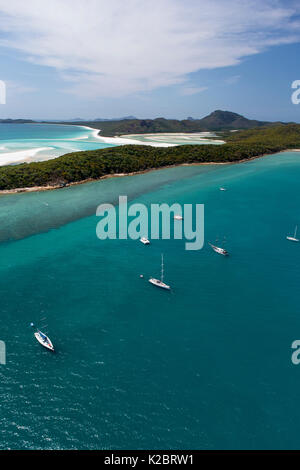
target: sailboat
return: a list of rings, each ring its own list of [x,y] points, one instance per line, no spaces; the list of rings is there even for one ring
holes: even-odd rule
[[[295,228],[294,236],[287,236],[286,239],[290,241],[297,242],[299,242],[299,239],[296,238],[297,232],[297,225]]]
[[[52,351],[53,353],[54,351],[54,347],[49,337],[44,333],[38,329],[37,330],[34,334],[35,337],[40,344],[47,349]],[[31,325],[33,327],[35,326],[32,322]]]
[[[149,281],[152,284],[157,287],[159,287],[166,290],[170,290],[171,288],[170,286],[164,283],[164,262],[163,253],[161,256],[161,279],[150,278]]]
[[[209,244],[215,252],[224,256],[228,256],[229,255],[228,251],[223,248],[218,247],[210,243]]]

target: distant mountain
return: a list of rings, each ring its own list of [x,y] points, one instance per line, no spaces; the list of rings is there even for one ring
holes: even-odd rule
[[[189,117],[185,120],[167,119],[161,117],[154,119],[138,119],[133,116],[127,116],[117,119],[106,119],[100,118],[89,121],[81,120],[78,118],[72,120],[58,121],[50,121],[53,123],[61,123],[77,125],[84,125],[100,130],[102,136],[110,136],[132,134],[155,133],[172,133],[185,132],[187,133],[209,131],[224,131],[249,129],[266,126],[271,126],[284,123],[275,123],[264,121],[252,120],[234,112],[217,110],[202,119],[196,119]],[[36,121],[21,119],[15,120],[9,119],[0,119],[0,123],[32,123]]]
[[[250,129],[255,127],[268,126],[278,124],[282,124],[284,123],[253,120],[249,119],[237,113],[231,112],[230,111],[216,110],[207,116],[201,119],[195,119],[191,117],[186,118],[191,121],[196,122],[200,125],[207,130],[229,130]]]
[[[248,129],[261,126],[270,125],[271,123],[264,121],[252,120],[248,119],[243,116],[233,112],[218,110],[216,110],[209,115],[197,121],[202,126],[208,130],[218,130],[231,129],[229,130],[238,129]]]
[[[138,119],[134,116],[124,116],[126,117],[116,118],[112,118],[108,119],[104,118],[98,118],[93,121],[97,122],[106,122],[115,121],[132,120],[136,120]]]
[[[69,123],[88,122],[103,122],[118,121],[129,120],[133,120],[138,119],[134,116],[124,116],[126,117],[116,118],[98,118],[85,120],[85,119],[79,117],[70,119],[61,119],[51,120],[52,123]],[[48,120],[44,120],[46,119],[40,120],[39,118],[38,122],[51,122]]]
[[[268,126],[278,124],[265,121],[252,120],[248,119],[243,116],[233,112],[217,110],[209,115],[201,119],[188,118],[184,120],[168,119],[163,118],[149,119],[131,119],[130,117],[120,120],[86,121],[73,123],[89,126],[101,130],[101,135],[108,136],[132,134],[151,133],[193,132],[214,131],[220,131],[242,129],[251,129],[257,127]]]
[[[15,124],[34,123],[35,121],[27,119],[0,119],[0,123]]]
[[[65,123],[75,123],[84,121],[84,119],[82,118],[73,118],[71,119],[53,119],[52,118],[51,123],[58,123],[56,124]],[[50,122],[49,120],[45,119],[37,119],[33,122],[43,123],[48,122]]]

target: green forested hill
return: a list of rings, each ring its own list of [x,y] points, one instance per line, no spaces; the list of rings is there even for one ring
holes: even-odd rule
[[[162,118],[158,118],[153,120],[149,119],[145,119],[141,120],[139,119],[116,121],[94,122],[78,122],[73,124],[87,126],[101,130],[101,136],[107,136],[112,137],[116,135],[138,134],[149,133],[158,133],[181,132],[197,132],[203,130],[201,126],[199,126],[198,121],[185,120],[181,121]]]
[[[265,144],[268,143],[270,144],[275,142],[276,143],[284,145],[288,142],[292,146],[293,142],[297,145],[299,145],[300,133],[300,125],[292,123],[290,124],[279,124],[275,126],[269,127],[265,127],[257,128],[239,132],[231,133],[226,137],[226,141],[232,143],[236,143],[240,142],[252,144],[253,143],[261,142]]]
[[[192,119],[180,120],[160,118],[154,119],[129,119],[117,121],[110,121],[100,122],[94,121],[67,123],[69,124],[84,125],[101,130],[101,135],[106,136],[110,136],[132,134],[151,133],[190,132],[215,131],[222,130],[247,129],[262,126],[274,125],[274,123],[270,123],[263,121],[251,120],[233,112],[217,110],[202,119]]]
[[[272,153],[290,148],[300,148],[300,125],[294,124],[289,124],[237,132],[229,135],[227,143],[219,146],[213,145],[191,145],[163,148],[138,145],[127,145],[96,150],[71,153],[52,160],[32,163],[0,167],[0,190],[8,189],[59,184],[63,185],[88,179],[97,179],[106,175],[118,173],[128,173],[186,163],[217,162],[235,162],[257,156]]]

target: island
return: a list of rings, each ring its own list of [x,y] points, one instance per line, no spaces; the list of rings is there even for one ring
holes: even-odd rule
[[[218,146],[212,144],[202,145],[189,145],[160,148],[141,145],[126,145],[88,151],[73,152],[51,160],[13,165],[0,167],[0,191],[7,191],[15,190],[19,188],[26,188],[51,189],[98,179],[115,175],[126,175],[166,167],[185,164],[234,163],[285,150],[300,148],[300,124],[279,124],[270,126],[264,126],[235,132],[225,131],[221,134],[226,143]]]

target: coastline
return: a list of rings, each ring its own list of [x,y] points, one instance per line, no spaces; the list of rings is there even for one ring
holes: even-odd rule
[[[142,142],[138,140],[130,139],[127,138],[122,136],[107,137],[101,136],[101,131],[102,130],[93,128],[86,126],[77,126],[88,130],[89,130],[93,132],[93,137],[98,140],[104,143],[119,145],[126,145],[130,144],[135,145],[146,145],[156,147],[172,147],[178,145],[176,144],[159,143],[151,142]]]
[[[33,148],[25,150],[18,150],[11,152],[3,153],[1,154],[1,158],[0,167],[13,164],[30,162],[32,157],[33,158],[39,153],[43,151],[53,150],[55,148],[53,147],[41,147],[37,148]]]
[[[56,149],[55,143],[62,141],[62,142],[69,141],[69,142],[88,139],[90,136],[79,136],[72,138],[68,137],[64,138],[60,136],[56,138],[51,137],[47,138],[38,138],[34,137],[28,140],[21,137],[18,140],[26,142],[25,148],[19,147],[13,148],[7,147],[7,142],[3,145],[0,146],[0,167],[10,165],[14,165],[16,164],[37,162],[45,160],[51,160],[66,153],[71,149],[68,149],[61,155],[51,155],[50,152]],[[36,146],[28,147],[28,143],[31,140],[35,142],[49,142],[47,146],[40,144],[40,146]],[[73,126],[65,124],[56,124],[54,125],[72,128],[72,133],[74,128],[82,129],[85,126]],[[51,124],[43,123],[30,123],[30,125],[48,127]],[[9,139],[9,143],[14,142],[14,139]],[[78,151],[76,147],[70,151]],[[47,154],[44,159],[44,153],[47,152]],[[95,131],[94,129],[88,128],[87,129]],[[1,142],[6,141],[5,137]],[[43,152],[42,156],[38,155]]]
[[[96,179],[90,178],[81,181],[75,182],[67,183],[63,185],[60,184],[44,186],[37,186],[25,188],[16,188],[9,190],[0,190],[0,196],[3,195],[23,193],[32,192],[38,192],[56,190],[87,183],[94,182],[111,178],[116,178],[128,176],[133,176],[141,174],[145,174],[151,172],[173,168],[184,166],[220,165],[232,165],[239,164],[251,161],[271,154],[266,154],[262,155],[256,156],[250,158],[241,160],[234,162],[208,162],[190,163],[186,163],[170,165],[157,168],[151,168],[135,172],[125,173],[118,173],[106,175]],[[277,153],[287,152],[291,151],[296,152],[300,152],[300,149],[287,149]]]
[[[277,153],[290,152],[300,152],[300,148],[293,148],[279,151],[272,153],[267,153],[235,161],[221,162],[199,162],[174,164],[163,166],[156,168],[147,168],[147,169],[134,172],[124,173],[116,173],[104,175],[99,178],[90,178],[69,183],[60,183],[44,186],[22,187],[0,190],[0,195],[14,194],[28,192],[39,192],[60,189],[90,182],[94,182],[105,179],[127,176],[132,176],[165,169],[183,166],[216,165],[229,165],[243,163],[269,155],[273,155]],[[142,142],[126,138],[122,138],[122,136],[108,137],[101,137],[100,132],[102,130],[78,125],[79,128],[89,130],[92,134],[93,138],[105,143],[113,143],[117,145],[128,144],[128,143],[138,145],[158,147],[174,147],[178,146],[177,144],[155,143]],[[31,150],[15,152],[20,156],[33,151]],[[86,137],[81,135],[78,139],[82,140],[85,139],[89,139],[89,135]],[[37,153],[45,148],[36,148],[33,150]],[[174,133],[170,133],[170,135],[174,135]],[[179,135],[183,133],[175,133]]]
[[[207,131],[201,132],[193,132],[189,133],[185,132],[166,132],[154,133],[132,134],[126,134],[128,135],[123,134],[118,137],[127,140],[133,139],[138,137],[151,138],[155,138],[163,136],[170,137],[183,137],[187,138],[186,144],[189,144],[189,138],[193,137],[198,136],[198,141],[204,144],[210,144],[213,142],[219,144],[224,144],[226,141],[214,137],[218,137],[214,133]],[[161,144],[157,141],[152,142],[142,141],[138,140],[138,142],[143,144],[152,145],[156,146],[156,144]],[[175,146],[181,144],[175,143],[166,143],[163,145],[170,146]]]
[[[9,190],[0,190],[0,195],[14,194],[32,192],[38,192],[56,190],[66,188],[73,186],[84,184],[112,178],[117,178],[129,176],[133,176],[141,174],[145,174],[151,172],[184,166],[189,166],[212,165],[228,165],[243,162],[242,161],[238,162],[230,162],[226,163],[220,162],[212,162],[190,163],[185,163],[177,165],[171,165],[158,168],[151,168],[135,172],[125,173],[118,173],[106,175],[96,179],[90,178],[81,181],[68,183],[64,185],[59,184],[55,185],[41,186],[37,186],[25,188],[17,188]]]
[[[151,141],[140,141],[133,138],[139,134],[114,136],[115,137],[107,137],[101,136],[101,129],[97,129],[82,125],[71,125],[74,128],[89,130],[90,134],[76,137],[66,140],[85,141],[90,142],[94,140],[100,143],[118,146],[119,145],[140,145],[161,148],[175,147],[180,144],[175,143],[171,143]],[[1,153],[0,166],[11,165],[21,163],[26,163],[40,161],[36,156],[41,152],[53,150],[55,147],[50,146],[44,147],[34,147],[23,149],[18,149],[8,152]],[[173,136],[187,135],[190,136],[193,134],[181,133],[159,133],[155,134],[140,134],[142,136],[156,137],[160,135]],[[49,160],[58,156],[46,156],[43,160]],[[56,124],[60,126],[70,127],[70,125],[64,124]],[[211,134],[208,132],[196,133],[197,134]],[[6,147],[0,147],[0,150],[6,150]],[[203,140],[203,144],[207,143],[205,137]],[[224,143],[224,141],[215,141],[219,143]],[[45,123],[41,123],[41,125],[49,125]],[[59,141],[64,139],[53,139]],[[72,150],[76,153],[77,149]]]
[[[181,144],[175,143],[171,143],[152,141],[143,141],[133,138],[138,136],[145,137],[152,137],[167,136],[171,137],[178,136],[186,136],[190,137],[196,134],[198,135],[203,134],[203,138],[198,140],[204,144],[211,143],[207,142],[211,133],[209,132],[182,133],[178,132],[169,133],[129,134],[116,135],[113,137],[109,137],[101,136],[101,129],[97,129],[86,126],[77,126],[92,131],[94,138],[104,143],[119,145],[126,145],[130,144],[135,145],[145,145],[155,147],[164,147],[164,148],[177,146]],[[224,144],[226,141],[215,139],[212,141],[218,144]],[[207,137],[204,135],[207,134]]]

